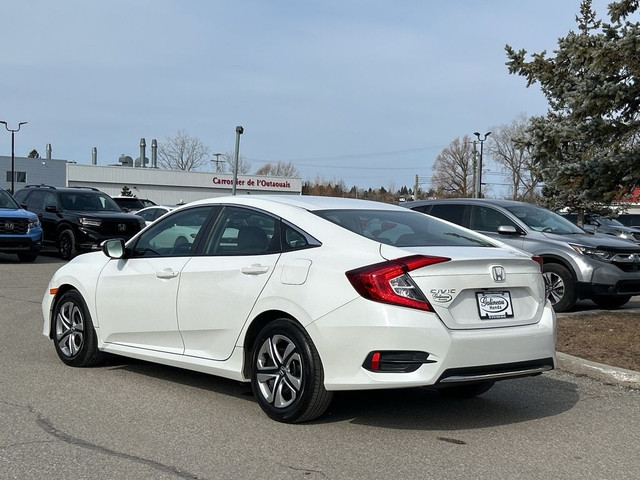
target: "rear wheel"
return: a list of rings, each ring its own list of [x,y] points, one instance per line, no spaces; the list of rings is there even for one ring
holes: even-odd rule
[[[464,385],[459,385],[448,387],[444,387],[438,388],[439,393],[444,396],[451,398],[472,398],[480,395],[486,392],[494,385],[495,381],[487,381],[485,382],[481,382]]]
[[[332,400],[332,392],[328,392],[324,387],[324,373],[318,353],[307,333],[293,321],[288,319],[279,319],[268,324],[260,332],[253,348],[251,382],[253,391],[263,411],[272,419],[286,423],[295,423],[313,420],[324,413]]]
[[[97,348],[97,337],[86,305],[81,295],[77,291],[73,290],[62,295],[56,303],[53,314],[54,342],[56,351],[60,359],[67,365],[77,367],[88,367],[98,363],[102,359],[102,355]]]
[[[609,309],[613,309],[618,308],[627,303],[631,298],[631,296],[609,295],[595,295],[592,297],[592,301],[602,308]]]
[[[561,265],[553,263],[545,263],[543,266],[543,275],[547,292],[547,296],[556,312],[562,312],[570,310],[575,304],[577,300],[577,294],[574,281],[570,271],[565,267]]]
[[[76,242],[74,233],[69,229],[65,229],[59,234],[58,239],[58,248],[61,258],[65,260],[69,260],[75,256],[77,252],[76,247]]]

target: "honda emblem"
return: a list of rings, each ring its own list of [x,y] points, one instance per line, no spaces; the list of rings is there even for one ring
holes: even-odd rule
[[[492,266],[492,277],[495,282],[504,282],[506,279],[506,274],[504,268],[501,266]]]

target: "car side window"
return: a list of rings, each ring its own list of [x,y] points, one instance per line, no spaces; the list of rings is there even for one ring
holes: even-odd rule
[[[239,207],[231,206],[224,208],[218,219],[210,237],[205,244],[204,255],[232,256],[249,255],[260,255],[279,252],[277,229],[279,219],[255,210]]]
[[[131,253],[131,257],[181,256],[188,256],[194,253],[193,249],[196,239],[211,211],[211,206],[181,210],[170,216],[151,225],[136,241]]]
[[[468,226],[464,224],[464,214],[466,206],[463,204],[434,204],[429,212],[429,214],[438,218],[463,226]]]
[[[29,198],[27,205],[29,210],[44,210],[44,204],[45,192],[40,190],[35,190]]]
[[[491,207],[481,206],[472,206],[471,215],[471,229],[481,231],[493,232],[497,233],[500,226],[511,226],[518,228],[516,224],[510,220],[507,216]]]
[[[51,192],[47,192],[45,193],[43,205],[45,209],[48,206],[53,206],[59,209],[59,205],[56,194]]]
[[[28,189],[24,189],[19,191],[14,195],[14,198],[18,204],[25,204],[26,202],[25,201],[28,194],[29,193]]]

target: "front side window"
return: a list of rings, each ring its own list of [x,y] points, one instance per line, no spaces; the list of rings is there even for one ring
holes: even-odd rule
[[[187,256],[194,253],[193,248],[196,239],[213,207],[199,207],[179,211],[172,215],[153,224],[138,238],[133,247],[131,255],[135,257],[178,256]]]
[[[493,208],[485,206],[472,206],[471,211],[471,215],[470,228],[474,230],[498,233],[499,226],[514,226],[517,230],[518,226],[505,215]]]
[[[441,221],[436,218],[409,210],[398,211],[382,210],[326,210],[313,212],[319,216],[358,234],[384,244],[400,247],[427,246],[471,246],[492,247],[495,246],[470,231]]]

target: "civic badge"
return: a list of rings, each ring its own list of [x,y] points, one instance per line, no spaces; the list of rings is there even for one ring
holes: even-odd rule
[[[494,282],[499,283],[504,282],[506,279],[506,274],[504,268],[501,266],[492,266],[491,269],[492,277],[494,281]]]

